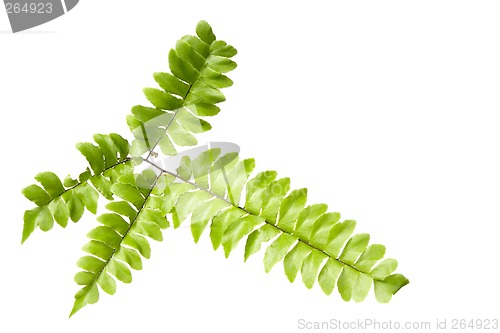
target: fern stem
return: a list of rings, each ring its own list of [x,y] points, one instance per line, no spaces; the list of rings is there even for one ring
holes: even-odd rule
[[[96,277],[93,283],[97,283],[97,281],[99,277],[104,271],[111,260],[114,256],[117,250],[119,250],[123,241],[130,231],[133,226],[136,222],[138,218],[145,206],[155,187],[159,178],[163,175],[163,171],[158,175],[157,175],[152,185],[151,184],[151,189],[145,198],[143,203],[139,210],[138,210],[136,215],[129,225],[128,229],[126,231],[122,237],[121,240],[116,249],[113,249],[109,258],[106,262],[101,271],[99,271],[96,275]]]
[[[66,193],[75,189],[85,183],[89,180],[85,180],[87,181],[81,182],[79,181],[77,184],[70,187],[66,189],[62,193],[55,197],[50,199],[50,201],[45,205],[49,205],[54,199],[61,197]],[[98,176],[102,175],[105,172],[118,166],[119,165],[129,162],[132,158],[128,157],[123,160],[115,164],[104,169],[101,173],[97,175],[97,174],[92,175],[89,179]]]
[[[199,189],[219,199],[224,201],[229,204],[242,210],[248,214],[254,215],[251,213],[243,207],[237,206],[230,201],[223,197],[211,191],[200,186],[194,182],[187,179],[182,178],[177,174],[164,169],[152,162],[147,159],[143,159],[143,160],[159,170],[162,173],[168,174],[173,176],[178,179]],[[346,263],[339,258],[335,257],[323,250],[313,245],[306,240],[302,240],[299,236],[298,241],[303,243],[311,248],[321,252],[329,258],[331,258],[335,260],[341,264],[349,267],[363,274],[367,275],[371,277],[370,274],[359,269],[350,264]],[[284,233],[291,235],[294,234],[284,230],[276,225],[265,220],[264,222],[274,227]],[[379,281],[383,281],[378,279],[372,277],[373,279]]]
[[[149,160],[149,159],[153,153],[155,148],[156,148],[163,137],[167,132],[169,128],[175,119],[180,109],[179,107],[174,113],[171,120],[169,122],[165,128],[165,134],[164,134],[158,138],[153,146],[149,151],[148,155],[147,155],[146,159]],[[191,85],[189,89],[190,91],[191,87]]]
[[[180,109],[179,107],[174,113],[174,115],[165,128],[165,134],[164,134],[158,138],[152,148],[150,149],[146,159],[149,160],[153,153],[155,148],[156,148],[163,137],[167,132],[169,128],[175,119]],[[200,68],[198,76],[193,84],[189,84],[189,87],[186,93],[182,98],[185,101],[191,91],[191,90],[193,86],[198,80],[201,75],[201,73],[206,67],[206,62],[201,69]],[[180,108],[184,107],[184,102],[183,101],[183,106]]]
[[[122,238],[122,240],[126,237],[129,232],[137,220],[140,214],[144,208],[156,185],[159,179],[163,174],[163,172],[160,172],[160,174],[156,176],[154,181],[151,186],[151,188],[144,201],[142,205],[138,211],[133,221],[132,220],[127,230],[124,234]],[[120,245],[121,247],[121,242]]]

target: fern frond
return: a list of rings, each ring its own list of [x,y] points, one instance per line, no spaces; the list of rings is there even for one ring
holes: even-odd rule
[[[82,270],[75,275],[75,282],[82,287],[76,294],[71,316],[88,304],[97,303],[101,290],[111,295],[116,292],[116,282],[131,283],[133,270],[142,270],[142,258],[151,258],[150,240],[163,241],[163,230],[171,226],[166,216],[171,216],[173,225],[176,229],[189,217],[192,236],[197,243],[207,228],[214,249],[222,248],[226,257],[244,240],[244,261],[265,246],[264,267],[267,273],[279,262],[283,262],[285,276],[293,283],[300,272],[305,287],[310,288],[317,282],[325,294],[331,294],[336,287],[343,300],[361,302],[373,287],[378,302],[389,302],[393,295],[410,281],[396,272],[397,260],[385,258],[385,246],[378,244],[369,244],[370,237],[367,233],[354,234],[356,222],[352,220],[341,220],[339,213],[329,212],[326,204],[307,205],[307,189],[290,190],[290,178],[279,178],[275,171],[262,172],[249,179],[256,165],[253,159],[240,159],[237,153],[221,154],[220,149],[208,149],[192,160],[185,155],[175,173],[164,169],[154,162],[156,146],[166,155],[177,155],[176,146],[194,146],[197,142],[194,134],[211,130],[211,125],[202,118],[217,115],[220,110],[217,105],[226,99],[221,89],[231,86],[233,82],[224,74],[236,68],[236,63],[230,59],[238,53],[235,48],[217,39],[208,23],[201,21],[196,28],[196,36],[183,36],[169,54],[169,73],[155,73],[154,77],[161,89],[145,88],[144,94],[154,107],[134,106],[127,120],[134,137],[132,144],[117,134],[93,136],[95,143],[78,143],[77,148],[87,160],[89,167],[75,179],[68,176],[64,181],[52,172],[42,172],[35,177],[38,183],[24,188],[23,195],[38,206],[24,213],[23,243],[37,227],[44,231],[52,229],[55,222],[65,228],[69,220],[80,221],[85,209],[96,215],[100,196],[110,201],[106,206],[107,212],[97,218],[99,225],[88,233],[90,240],[82,249],[87,253],[76,264]],[[134,170],[140,163],[148,163],[158,171],[148,170],[138,174]],[[116,196],[122,200],[113,201]]]
[[[151,88],[145,88],[143,92],[154,108],[139,105],[132,108],[132,114],[127,117],[128,124],[135,138],[132,144],[132,156],[140,156],[149,151],[150,155],[158,145],[165,155],[175,155],[177,151],[174,145],[183,146],[192,146],[197,144],[197,140],[193,134],[200,133],[210,130],[211,126],[207,121],[200,118],[218,114],[220,110],[217,105],[225,100],[225,96],[219,89],[229,87],[234,83],[225,74],[238,66],[230,58],[237,54],[236,49],[225,42],[217,39],[208,23],[202,20],[196,27],[196,36],[187,35],[177,41],[175,49],[171,49],[168,57],[170,73],[158,72],[154,74],[154,78],[159,85],[161,89]]]
[[[97,134],[93,137],[98,146],[91,143],[77,143],[77,148],[86,158],[90,167],[80,174],[78,179],[73,179],[69,176],[62,181],[54,172],[43,172],[34,177],[40,185],[32,184],[22,190],[23,195],[29,200],[36,204],[36,208],[26,211],[24,215],[24,225],[22,239],[23,244],[37,226],[43,231],[48,231],[52,229],[54,221],[64,228],[68,225],[68,220],[78,222],[86,209],[93,214],[97,213],[99,193],[109,200],[113,199],[110,189],[116,178],[130,169],[129,146],[129,142],[117,134],[113,133],[108,135]]]
[[[327,212],[327,204],[315,204],[306,206],[307,189],[290,190],[290,178],[278,178],[275,171],[260,172],[252,180],[248,179],[255,166],[253,159],[240,160],[235,152],[218,158],[220,149],[212,149],[204,152],[192,161],[188,157],[184,157],[175,175],[178,181],[167,184],[165,191],[164,209],[172,214],[175,229],[191,214],[191,230],[196,243],[210,223],[210,235],[214,250],[222,245],[226,258],[242,239],[246,238],[244,260],[259,251],[263,244],[270,242],[264,254],[264,271],[269,272],[278,262],[283,261],[285,274],[290,282],[294,282],[300,270],[303,282],[308,289],[317,281],[325,294],[330,295],[336,286],[343,300],[360,302],[365,299],[373,284],[376,298],[381,303],[389,302],[393,294],[409,282],[402,274],[393,274],[397,267],[397,261],[393,259],[382,260],[385,254],[385,246],[378,244],[369,245],[370,236],[365,233],[353,235],[356,224],[353,220],[341,221],[339,213]],[[240,198],[245,188],[245,205],[240,205]]]
[[[83,286],[75,296],[75,303],[70,315],[71,316],[87,304],[93,304],[99,300],[99,288],[109,294],[114,294],[116,290],[116,280],[129,284],[132,280],[131,269],[142,270],[142,258],[149,259],[151,252],[149,243],[146,237],[159,241],[163,241],[162,230],[170,227],[165,213],[162,209],[162,197],[166,184],[174,178],[168,175],[157,175],[151,170],[147,170],[140,174],[130,174],[121,176],[111,187],[111,191],[123,200],[108,203],[106,207],[109,212],[97,217],[101,225],[90,231],[87,236],[91,239],[82,249],[89,254],[80,259],[76,264],[83,270],[75,275],[76,283]]]

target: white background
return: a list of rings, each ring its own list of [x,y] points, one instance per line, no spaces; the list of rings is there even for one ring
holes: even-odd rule
[[[233,1],[84,1],[59,19],[24,33],[11,34],[6,14],[0,13],[0,141],[2,149],[0,308],[0,332],[139,332],[296,332],[298,319],[312,321],[371,319],[399,321],[432,321],[448,318],[499,318],[498,256],[500,185],[499,131],[500,45],[500,3],[496,1],[255,1],[244,3]],[[292,179],[292,188],[309,187],[309,203],[328,202],[330,209],[358,222],[358,232],[370,232],[373,241],[387,245],[388,255],[399,260],[399,271],[412,281],[386,305],[377,304],[372,293],[363,304],[344,303],[336,292],[327,298],[317,286],[308,291],[299,280],[290,285],[279,264],[269,275],[264,272],[261,252],[243,264],[242,243],[227,261],[221,251],[212,251],[207,233],[198,246],[193,243],[189,229],[167,230],[164,243],[154,243],[152,259],[145,262],[144,271],[135,272],[133,285],[120,285],[114,297],[102,294],[100,302],[67,319],[77,287],[72,280],[87,231],[97,224],[90,213],[77,224],[44,233],[37,230],[21,248],[22,215],[32,205],[19,194],[38,171],[53,170],[61,176],[76,175],[86,166],[73,144],[90,140],[94,133],[119,132],[130,138],[124,118],[134,104],[147,103],[141,92],[144,86],[155,86],[151,73],[167,70],[167,52],[183,34],[192,34],[200,18],[209,21],[218,37],[238,47],[238,69],[230,74],[236,84],[223,92],[228,96],[206,139],[233,141],[241,146],[243,156],[256,158],[258,171],[273,169]]]

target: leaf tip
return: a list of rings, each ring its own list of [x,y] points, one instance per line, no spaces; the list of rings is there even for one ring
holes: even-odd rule
[[[199,21],[196,27],[196,32],[199,38],[204,42],[209,45],[216,40],[216,37],[213,32],[212,28],[207,21],[203,20],[202,20],[200,21]]]
[[[78,299],[76,299],[72,309],[68,317],[69,318],[70,318],[78,312],[83,306],[78,301]]]

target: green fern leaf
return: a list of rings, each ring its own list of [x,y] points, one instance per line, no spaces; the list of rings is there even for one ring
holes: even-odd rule
[[[385,247],[377,244],[369,245],[369,235],[365,233],[353,235],[356,224],[353,220],[340,221],[340,213],[328,212],[325,204],[315,204],[306,207],[307,189],[290,190],[290,180],[286,178],[276,179],[277,173],[273,171],[263,172],[248,180],[254,166],[253,159],[241,160],[234,153],[219,157],[220,149],[209,149],[191,161],[188,156],[183,158],[176,174],[171,174],[184,184],[168,183],[165,189],[165,198],[174,193],[174,198],[166,199],[176,228],[191,214],[191,230],[196,243],[209,224],[210,235],[214,249],[222,245],[226,258],[242,239],[246,238],[244,260],[259,251],[264,243],[268,243],[264,257],[264,268],[267,273],[279,262],[283,262],[285,274],[292,283],[300,272],[306,288],[312,288],[316,281],[325,293],[330,294],[336,286],[343,300],[364,301],[373,284],[376,298],[380,302],[388,302],[395,293],[409,282],[403,275],[393,273],[397,267],[396,259],[387,259],[372,268],[385,255]],[[240,205],[240,195],[245,188],[246,200],[245,205]],[[169,172],[158,167],[161,172]]]
[[[164,186],[174,178],[168,175],[156,175],[149,170],[145,170],[142,174],[130,174],[121,176],[111,188],[114,194],[124,200],[109,203],[106,207],[110,212],[100,215],[97,220],[102,224],[89,232],[87,236],[91,240],[82,248],[88,255],[81,258],[77,264],[82,270],[75,275],[75,282],[84,287],[75,294],[75,303],[70,315],[71,316],[87,304],[93,304],[99,300],[99,288],[109,294],[114,294],[116,290],[116,280],[126,283],[132,283],[132,275],[131,270],[141,270],[143,266],[141,256],[147,259],[150,258],[150,247],[146,237],[159,241],[163,240],[162,229],[168,228],[169,224],[164,214],[161,213],[161,200],[154,200],[159,198],[166,192],[157,188]]]
[[[163,241],[163,230],[171,226],[166,215],[171,215],[173,226],[177,229],[189,216],[191,231],[196,243],[208,229],[214,250],[222,247],[226,258],[241,243],[245,242],[244,261],[265,247],[264,268],[267,273],[279,262],[283,262],[284,272],[290,282],[294,282],[300,272],[304,285],[311,289],[316,282],[327,296],[336,288],[344,301],[362,302],[373,287],[376,299],[382,303],[389,302],[394,294],[410,281],[396,272],[397,260],[384,259],[386,248],[379,244],[369,244],[370,237],[367,233],[355,234],[356,221],[341,220],[339,212],[327,212],[327,204],[307,204],[307,189],[290,190],[290,178],[279,178],[276,171],[263,171],[250,179],[256,164],[253,159],[240,160],[237,153],[221,154],[220,148],[206,150],[193,160],[186,156],[182,158],[176,173],[162,169],[151,157],[157,157],[156,146],[166,155],[177,155],[177,146],[192,146],[197,144],[196,134],[211,130],[211,125],[203,118],[217,115],[220,111],[218,105],[226,100],[221,90],[234,84],[225,74],[235,69],[237,65],[231,58],[237,54],[236,48],[218,39],[206,21],[200,21],[196,28],[196,36],[183,36],[168,54],[170,73],[158,72],[153,75],[160,88],[145,88],[143,93],[152,106],[134,106],[126,119],[135,139],[131,144],[118,134],[95,134],[94,143],[84,142],[76,146],[88,162],[88,167],[74,179],[68,175],[63,181],[52,172],[42,172],[35,177],[37,183],[26,187],[21,193],[37,207],[24,212],[23,243],[37,227],[43,231],[52,230],[54,222],[65,228],[69,221],[78,222],[86,210],[96,215],[100,196],[110,201],[106,206],[107,212],[96,218],[100,224],[87,234],[90,241],[81,248],[86,253],[76,264],[81,270],[73,278],[81,288],[76,294],[71,316],[85,306],[97,302],[101,291],[111,295],[116,294],[117,282],[132,283],[132,270],[143,270],[143,258],[149,259],[151,255],[149,239]],[[134,168],[145,162],[155,169],[136,173]]]
[[[51,172],[42,172],[35,176],[40,185],[32,184],[22,190],[23,195],[39,207],[24,212],[23,244],[38,226],[43,232],[51,230],[55,221],[64,229],[67,225],[70,218],[74,223],[80,220],[86,209],[93,214],[97,214],[98,201],[100,194],[109,200],[114,200],[110,188],[117,178],[130,171],[129,143],[118,134],[103,135],[99,133],[93,137],[98,146],[91,143],[83,143],[77,144],[77,148],[87,160],[92,171],[88,169],[80,175],[78,180],[68,176],[63,182],[58,176]]]
[[[211,129],[210,123],[200,118],[218,114],[220,110],[216,105],[226,100],[220,89],[232,86],[232,81],[224,74],[236,68],[236,63],[230,59],[237,53],[236,49],[223,41],[217,40],[210,26],[205,21],[201,21],[196,28],[196,36],[185,36],[177,41],[175,49],[170,50],[168,60],[171,73],[158,72],[153,75],[161,90],[154,88],[144,88],[144,95],[155,108],[138,105],[132,108],[132,114],[128,116],[127,122],[135,138],[132,144],[132,156],[140,156],[149,151],[149,157],[158,145],[165,155],[174,155],[178,152],[175,146],[192,146],[197,144],[197,140],[193,134],[205,132]]]

